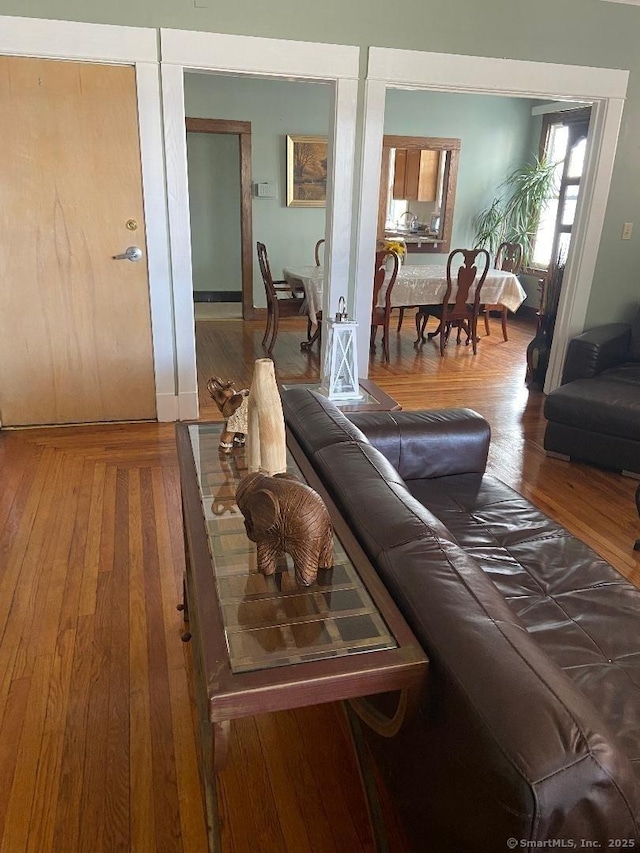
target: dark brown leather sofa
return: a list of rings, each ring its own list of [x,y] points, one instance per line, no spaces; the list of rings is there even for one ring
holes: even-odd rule
[[[543,447],[548,451],[613,469],[640,475],[640,311],[633,324],[611,324],[594,328],[571,340],[567,352],[561,386],[550,393],[545,401],[544,413],[547,420]]]
[[[431,660],[428,685],[415,721],[391,739],[368,732],[368,742],[387,780],[414,849],[431,853],[491,853],[532,842],[610,848],[610,839],[629,839],[625,845],[640,847],[640,592],[586,546],[503,483],[484,473],[490,435],[488,423],[469,409],[343,415],[333,404],[308,389],[292,387],[282,392],[286,421],[342,511]]]

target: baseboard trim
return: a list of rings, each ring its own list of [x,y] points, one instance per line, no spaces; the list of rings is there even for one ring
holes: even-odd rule
[[[194,303],[214,303],[221,302],[242,303],[242,291],[213,291],[193,290],[193,299]]]
[[[178,415],[179,409],[178,402],[178,398],[175,394],[163,393],[156,395],[156,400],[157,418],[158,422],[174,422],[178,420]]]
[[[199,415],[198,398],[197,391],[181,393],[178,398],[178,412],[179,420],[197,420]]]

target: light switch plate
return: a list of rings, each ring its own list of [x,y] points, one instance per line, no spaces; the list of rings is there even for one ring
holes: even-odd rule
[[[629,222],[623,224],[622,234],[621,239],[624,240],[628,240],[631,238],[633,229],[633,223]]]

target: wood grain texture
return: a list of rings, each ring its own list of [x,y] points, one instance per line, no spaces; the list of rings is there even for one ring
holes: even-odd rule
[[[14,57],[0,57],[0,123],[3,128],[3,157],[0,169],[0,254],[3,258],[3,286],[0,292],[0,416],[4,425],[54,424],[154,418],[156,411],[146,262],[113,261],[113,256],[136,244],[146,252],[134,68]],[[125,227],[128,219],[136,220],[139,228],[133,233]]]
[[[0,849],[9,853],[71,851],[205,853],[207,844],[192,712],[190,647],[180,641],[184,622],[175,607],[182,595],[183,549],[178,470],[173,425],[122,425],[0,431],[0,745]],[[535,326],[511,319],[509,342],[482,335],[475,358],[466,347],[451,345],[441,359],[434,343],[414,351],[412,323],[399,335],[392,331],[389,364],[374,356],[370,377],[408,409],[468,405],[487,417],[493,429],[489,468],[592,546],[635,583],[640,583],[640,554],[632,549],[640,530],[634,499],[636,481],[586,465],[547,458],[542,449],[544,396],[524,387],[524,352]],[[218,794],[224,853],[373,851],[373,842],[341,708],[331,703],[281,714],[264,714],[232,724],[229,761],[219,777]],[[216,374],[248,386],[264,329],[261,322],[197,322],[198,363],[201,379]],[[278,379],[318,381],[318,354],[298,349],[307,329],[304,318],[284,321],[273,353]],[[387,791],[383,790],[392,853],[408,851]],[[199,387],[203,418],[218,421],[221,417],[201,380]]]

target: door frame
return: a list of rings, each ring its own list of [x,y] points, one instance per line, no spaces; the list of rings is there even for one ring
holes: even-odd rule
[[[592,102],[592,110],[582,188],[578,202],[571,250],[564,274],[562,291],[544,390],[548,393],[560,384],[563,361],[570,338],[583,331],[603,225],[629,74],[626,70],[563,65],[550,63],[370,47],[367,73],[358,224],[356,270],[356,318],[365,328],[368,323],[372,294],[371,261],[375,248],[386,90],[390,88],[415,88],[428,90],[523,97],[555,101],[560,99]],[[361,340],[359,348],[359,375],[368,376],[369,350]]]
[[[167,232],[166,197],[158,59],[157,29],[108,25],[19,17],[0,16],[0,55],[130,65],[135,67],[143,201],[145,221],[153,357],[157,419],[161,421],[175,421],[178,414],[175,375],[169,255]]]
[[[352,204],[359,62],[359,47],[351,46],[162,28],[160,32],[163,112],[165,140],[170,238],[176,342],[176,356],[180,419],[196,419],[198,415],[197,379],[187,171],[184,90],[184,71],[216,72],[241,76],[319,81],[334,83],[334,105],[330,120],[326,215],[325,286],[323,290],[323,316],[332,316],[338,311],[338,301],[344,292],[345,282],[349,282],[352,222]]]
[[[251,131],[251,121],[242,121],[186,117],[186,132],[237,135],[239,139],[241,209],[241,266],[243,319],[248,320],[254,319],[253,292],[252,211]]]

